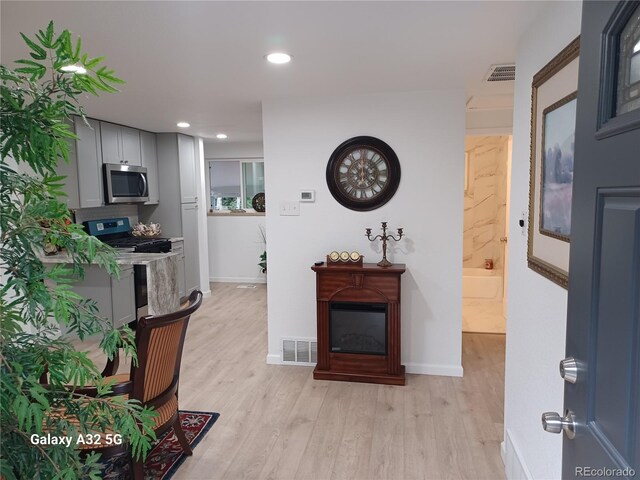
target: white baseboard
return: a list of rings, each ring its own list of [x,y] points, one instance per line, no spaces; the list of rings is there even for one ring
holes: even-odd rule
[[[209,280],[210,282],[231,283],[258,283],[263,284],[267,283],[266,277],[253,277],[255,278],[249,277],[210,277]]]
[[[277,354],[268,354],[266,357],[266,363],[268,364],[281,365],[282,363],[281,359],[281,355]]]
[[[202,291],[203,295],[203,298],[207,298],[211,296],[211,290],[209,289],[205,291]]]
[[[522,456],[521,452],[511,434],[510,429],[505,429],[505,439],[501,444],[501,454],[505,467],[505,472],[507,480],[532,480],[533,478]]]
[[[406,373],[414,374],[435,375],[441,376],[462,377],[463,375],[463,366],[449,365],[426,364],[418,363],[405,363]]]

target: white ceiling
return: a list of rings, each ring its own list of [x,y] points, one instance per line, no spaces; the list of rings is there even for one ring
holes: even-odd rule
[[[546,2],[521,1],[423,2],[303,2],[197,2],[185,1],[15,2],[1,1],[1,53],[3,65],[28,54],[18,32],[31,35],[53,19],[58,29],[67,28],[82,37],[84,49],[92,56],[105,55],[108,63],[126,83],[119,94],[87,99],[83,102],[91,116],[156,132],[177,130],[176,122],[182,120],[192,123],[186,133],[211,138],[221,131],[229,134],[229,141],[258,141],[262,139],[261,100],[279,97],[332,95],[455,88],[465,88],[468,97],[511,95],[514,82],[487,84],[482,82],[491,64],[514,62],[518,38],[538,14]],[[288,51],[295,59],[283,67],[269,64],[262,57],[273,50]]]

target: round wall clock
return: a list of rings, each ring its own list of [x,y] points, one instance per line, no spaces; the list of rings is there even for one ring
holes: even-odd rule
[[[398,157],[390,146],[381,140],[370,136],[360,136],[349,139],[336,148],[329,160],[326,171],[327,184],[332,195],[342,205],[350,209],[358,211],[368,211],[378,208],[388,202],[396,192],[400,181],[401,171]]]

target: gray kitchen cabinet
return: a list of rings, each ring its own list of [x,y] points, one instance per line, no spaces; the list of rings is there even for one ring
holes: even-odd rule
[[[185,277],[185,288],[180,287],[180,293],[188,294],[194,289],[199,287],[199,274],[198,217],[199,213],[197,199],[197,171],[195,155],[195,143],[193,138],[186,135],[174,133],[162,133],[156,135],[157,147],[159,199],[158,205],[141,205],[139,209],[139,219],[146,223],[153,222],[161,224],[162,235],[166,237],[183,237],[183,267],[179,265],[179,269],[184,268],[184,275],[177,274]],[[183,181],[183,175],[187,175],[190,179]],[[184,203],[184,199],[191,200]],[[177,248],[174,244],[173,249]]]
[[[98,316],[112,323],[115,329],[134,320],[136,316],[133,266],[121,266],[121,275],[119,279],[109,276],[105,269],[97,265],[84,265],[84,278],[73,285],[73,290],[84,298],[93,300],[96,304]]]
[[[150,132],[140,131],[141,166],[147,168],[147,172],[149,199],[144,205],[159,204],[158,165],[156,139],[156,135]]]
[[[141,150],[139,130],[129,127],[114,124],[107,122],[100,122],[101,128],[102,152],[103,163],[116,164],[126,164],[130,165],[141,166]]]
[[[123,159],[126,164],[132,165],[141,166],[141,143],[139,130],[129,127],[121,126],[122,150]]]
[[[181,199],[180,203],[194,203],[198,201],[197,186],[197,180],[195,156],[195,147],[193,138],[182,134],[177,134],[180,181],[180,185]]]
[[[182,237],[180,185],[180,175],[178,153],[177,134],[161,133],[156,135],[158,172],[157,176],[159,196],[159,205],[140,205],[139,210],[139,216],[141,221],[146,223],[153,222],[161,224],[162,236],[171,237]]]
[[[172,241],[172,252],[174,252],[178,255],[176,256],[177,272],[177,278],[179,294],[180,299],[186,295],[185,270],[184,241],[183,240]]]
[[[100,122],[102,146],[102,153],[103,163],[115,164],[123,162],[122,161],[120,142],[120,126],[105,122]]]
[[[87,119],[87,124],[81,117],[73,117],[73,129],[78,139],[70,141],[70,149],[69,162],[60,161],[57,170],[58,174],[66,176],[64,189],[67,194],[65,201],[69,209],[99,207],[104,205],[102,166],[102,150],[100,121]]]
[[[134,272],[133,266],[121,266],[121,272],[120,279],[111,277],[111,292],[112,314],[113,324],[116,329],[136,319]]]
[[[184,263],[185,277],[186,295],[190,294],[193,290],[199,288],[200,282],[199,256],[198,239],[198,204],[190,203],[192,204],[182,204],[182,229],[184,233]]]

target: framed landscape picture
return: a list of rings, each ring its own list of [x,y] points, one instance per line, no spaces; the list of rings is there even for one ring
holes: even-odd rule
[[[548,107],[543,111],[542,132],[542,161],[540,211],[540,233],[569,242],[570,230],[574,153],[577,92],[573,92],[556,103]]]
[[[534,76],[532,86],[529,215],[527,262],[530,268],[566,289],[568,284],[569,266],[571,204],[573,179],[574,149],[579,53],[579,37],[557,55]]]

